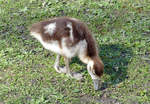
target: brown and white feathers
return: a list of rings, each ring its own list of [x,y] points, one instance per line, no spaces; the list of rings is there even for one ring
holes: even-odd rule
[[[90,76],[91,74],[92,79],[96,79],[102,75],[103,74],[104,66],[101,60],[98,55],[98,52],[96,48],[96,44],[94,39],[91,33],[88,28],[84,23],[77,19],[65,17],[59,17],[61,18],[56,18],[40,22],[33,24],[30,30],[32,36],[39,40],[42,45],[47,49],[53,52],[63,56],[71,59],[73,57],[78,56],[82,62],[86,63]]]

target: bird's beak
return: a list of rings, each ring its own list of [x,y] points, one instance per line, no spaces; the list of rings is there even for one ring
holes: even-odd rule
[[[100,80],[98,79],[93,79],[94,89],[94,90],[98,90],[99,88]]]

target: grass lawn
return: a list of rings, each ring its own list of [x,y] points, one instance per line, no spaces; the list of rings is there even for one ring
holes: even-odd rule
[[[0,0],[0,104],[150,104],[150,0]],[[53,66],[56,55],[43,48],[43,46],[35,39],[30,36],[28,28],[34,23],[43,20],[54,17],[58,17],[60,16],[67,16],[77,18],[85,22],[89,27],[95,37],[100,50],[99,53],[105,65],[105,71],[101,81],[102,81],[101,90],[97,91],[94,91],[91,78],[86,69],[86,65],[82,64],[78,58],[74,58],[69,66],[76,71],[80,71],[84,76],[84,81],[78,81],[74,79],[71,79],[63,74],[56,73],[56,72]],[[61,59],[61,64],[64,64],[63,59]]]

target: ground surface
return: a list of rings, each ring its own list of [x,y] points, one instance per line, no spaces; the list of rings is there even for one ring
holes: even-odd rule
[[[150,104],[150,0],[0,0],[0,104],[82,104]],[[99,55],[100,55],[105,65],[105,72],[102,78],[102,88],[98,91],[94,91],[92,81],[86,69],[86,66],[80,62],[77,58],[74,58],[71,64],[71,68],[84,74],[84,81],[78,81],[71,79],[64,75],[56,73],[53,67],[55,56],[55,54],[44,49],[39,42],[32,38],[29,34],[28,28],[31,24],[41,20],[44,20],[48,18],[57,17],[58,16],[68,16],[77,18],[87,23],[96,39],[100,51]],[[63,58],[61,62],[63,65]]]

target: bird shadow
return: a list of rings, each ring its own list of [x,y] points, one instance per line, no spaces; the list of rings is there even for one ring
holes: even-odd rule
[[[104,81],[105,82],[101,83],[101,87],[100,90],[103,90],[107,88],[112,85],[115,85],[122,82],[123,81],[128,78],[128,74],[127,72],[128,68],[128,64],[129,64],[131,59],[133,55],[132,48],[130,47],[128,47],[122,44],[103,44],[98,46],[100,47],[99,50],[99,55],[101,58],[104,64],[104,74],[108,75],[108,77],[104,79]],[[83,65],[85,66],[85,64],[84,64],[76,57],[74,58],[73,58],[70,64],[75,63],[76,63],[82,66]],[[78,71],[78,72],[83,73],[87,73],[87,70],[85,70],[85,67],[84,68]]]
[[[128,79],[128,74],[127,72],[128,68],[128,64],[129,64],[131,59],[133,55],[132,48],[130,47],[128,47],[122,44],[103,44],[99,46],[100,48],[99,47],[100,52],[99,50],[99,55],[103,61],[104,65],[105,65],[104,70],[104,74],[109,75],[109,77],[105,79],[101,86],[101,90],[104,90],[105,89],[111,85],[115,85],[120,83],[126,79]]]

